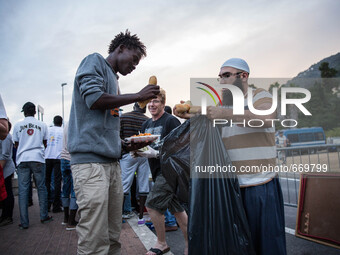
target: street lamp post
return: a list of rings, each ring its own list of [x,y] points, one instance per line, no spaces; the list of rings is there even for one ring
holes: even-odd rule
[[[68,84],[67,83],[63,83],[61,84],[62,90],[62,116],[64,122],[64,86]]]

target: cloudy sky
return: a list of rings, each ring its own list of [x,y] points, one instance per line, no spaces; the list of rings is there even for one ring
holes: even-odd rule
[[[189,1],[170,0],[125,1],[103,0],[13,1],[0,0],[0,71],[0,92],[6,107],[7,113],[13,124],[23,118],[20,107],[29,100],[45,109],[44,121],[50,126],[55,115],[62,115],[62,83],[68,83],[64,88],[65,110],[65,119],[68,119],[72,97],[74,75],[81,60],[90,53],[97,52],[106,57],[108,45],[115,35],[128,28],[132,33],[136,33],[147,46],[147,57],[143,59],[133,73],[119,80],[122,93],[138,92],[148,81],[149,76],[157,75],[159,84],[167,91],[168,103],[171,107],[181,99],[188,99],[190,94],[189,90],[190,78],[199,77],[217,77],[219,68],[224,61],[232,57],[241,57],[247,61],[251,69],[251,77],[263,78],[290,78],[322,59],[340,52],[340,29],[339,24],[340,0],[303,0],[299,1],[285,0],[274,1],[270,0],[229,1],[205,0]],[[124,111],[132,109],[125,106]]]

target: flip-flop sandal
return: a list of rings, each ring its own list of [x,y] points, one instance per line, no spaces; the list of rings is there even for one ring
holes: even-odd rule
[[[170,251],[170,247],[167,248],[163,250],[163,251],[159,249],[155,248],[151,248],[149,251],[153,252],[157,255],[161,255],[166,253]]]

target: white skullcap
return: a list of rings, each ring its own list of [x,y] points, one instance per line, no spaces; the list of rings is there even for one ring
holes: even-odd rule
[[[238,58],[232,58],[223,63],[224,64],[220,67],[231,67],[244,71],[248,73],[250,73],[250,70],[248,65],[245,60]]]

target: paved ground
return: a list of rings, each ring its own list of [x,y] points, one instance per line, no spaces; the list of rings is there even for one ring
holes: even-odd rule
[[[76,254],[77,242],[77,236],[75,231],[67,231],[61,224],[63,217],[63,213],[51,214],[54,218],[54,221],[46,224],[41,224],[39,218],[39,210],[36,192],[34,190],[34,206],[29,208],[30,222],[30,227],[27,231],[18,229],[19,219],[17,197],[15,197],[16,201],[14,213],[14,224],[0,228],[0,253],[5,255],[32,254],[38,255],[43,254],[58,254],[63,255],[72,254]],[[296,216],[296,208],[289,207],[285,207],[287,250],[287,255],[316,255],[320,254],[335,255],[340,255],[340,250],[338,249],[295,237],[294,233]],[[154,243],[157,237],[146,227],[137,227],[137,216],[123,224],[121,236],[122,250],[122,255],[143,255]],[[166,233],[166,238],[172,253],[167,253],[167,255],[176,254],[183,254],[184,244],[182,232],[178,229],[177,231]]]
[[[19,222],[18,201],[18,196],[15,197],[14,219],[14,223],[0,228],[0,255],[6,255],[33,254],[37,255],[44,254],[55,254],[66,255],[70,254],[75,255],[77,250],[77,235],[75,231],[66,231],[64,226],[61,223],[63,219],[63,213],[51,213],[54,219],[52,222],[45,224],[40,224],[39,213],[39,208],[37,198],[36,190],[34,190],[34,205],[29,208],[30,227],[26,230],[20,230],[18,227]],[[122,231],[120,240],[122,244],[122,255],[144,254],[146,253],[146,249],[129,224],[125,222],[122,226]]]

